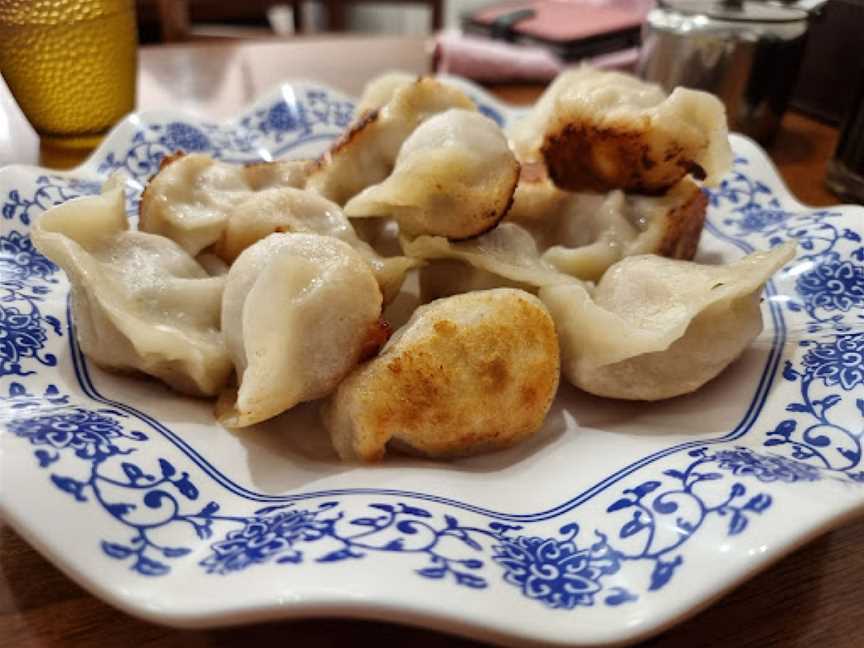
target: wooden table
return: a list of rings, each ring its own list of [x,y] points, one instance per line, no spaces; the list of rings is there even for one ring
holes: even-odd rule
[[[348,621],[319,621],[278,623],[215,631],[179,631],[132,619],[93,598],[58,572],[0,521],[0,647],[107,646],[199,647],[292,644],[300,647],[409,644],[417,648],[479,645],[429,631],[379,623]],[[777,646],[803,648],[816,645],[837,648],[864,646],[864,610],[858,586],[864,581],[864,553],[857,545],[864,536],[864,519],[829,534],[792,555],[691,620],[646,644],[655,648],[736,648]],[[385,69],[398,67],[416,72],[426,71],[429,49],[419,39],[342,37],[259,44],[184,46],[142,50],[139,101],[141,108],[178,107],[218,118],[228,116],[282,78],[317,78],[356,93],[365,80]],[[823,188],[824,166],[836,143],[836,130],[793,113],[784,119],[783,130],[770,151],[789,187],[803,202],[821,206],[838,202]],[[531,102],[541,90],[538,86],[497,86],[490,89],[505,100],[520,103]]]

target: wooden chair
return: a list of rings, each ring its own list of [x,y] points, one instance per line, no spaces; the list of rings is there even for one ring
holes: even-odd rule
[[[354,3],[359,4],[365,2],[396,5],[415,4],[426,5],[430,11],[432,32],[439,31],[443,25],[443,0],[323,0],[327,17],[327,31],[341,32],[346,30],[346,5]]]
[[[274,5],[290,5],[293,13],[295,33],[303,33],[305,26],[303,16],[302,0],[242,0],[242,2],[230,2],[216,3],[211,0],[207,4],[213,6],[213,15],[207,19],[216,21],[236,18],[238,14],[245,16],[262,15]],[[319,0],[324,4],[328,31],[343,32],[347,30],[346,7],[349,3],[373,2],[397,5],[402,4],[418,4],[429,7],[432,31],[437,31],[442,28],[444,15],[443,0]],[[195,37],[190,20],[190,3],[195,0],[155,0],[155,6],[160,24],[163,42],[173,42],[189,40]],[[249,32],[241,28],[236,30],[238,38],[248,36]],[[229,15],[221,16],[215,15],[219,8],[224,6]]]
[[[295,33],[302,33],[304,28],[303,19],[302,0],[243,0],[239,2],[232,1],[216,3],[211,0],[204,9],[209,10],[206,20],[216,22],[227,22],[241,17],[248,18],[263,16],[269,8],[275,5],[288,5],[292,9]],[[190,0],[155,0],[155,6],[160,25],[163,42],[187,41],[196,37],[191,24]],[[238,38],[248,37],[250,33],[249,29],[233,28]],[[227,37],[233,32],[223,30]]]

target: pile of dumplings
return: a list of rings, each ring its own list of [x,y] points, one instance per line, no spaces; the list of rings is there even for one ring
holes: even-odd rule
[[[226,426],[243,428],[276,416],[303,402],[322,398],[321,418],[343,460],[375,461],[391,450],[437,458],[475,454],[514,445],[541,429],[562,377],[578,388],[602,397],[650,401],[691,393],[723,371],[761,332],[760,293],[765,282],[794,255],[790,244],[759,252],[726,266],[693,264],[707,203],[703,188],[722,177],[732,161],[723,106],[713,95],[681,88],[667,96],[660,88],[627,75],[581,67],[562,73],[528,114],[506,132],[480,112],[462,90],[435,79],[388,73],[368,85],[349,130],[318,160],[288,160],[239,166],[180,151],[165,158],[141,196],[137,231],[129,228],[122,178],[110,178],[99,196],[76,199],[48,210],[32,227],[35,246],[65,271],[71,284],[75,329],[82,352],[104,369],[152,375],[183,394],[214,399],[216,416]],[[388,305],[412,290],[417,306],[402,327],[391,329]]]

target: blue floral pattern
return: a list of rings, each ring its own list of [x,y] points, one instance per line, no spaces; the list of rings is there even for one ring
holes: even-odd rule
[[[766,525],[781,498],[816,481],[832,480],[856,486],[864,482],[861,463],[864,410],[864,252],[859,233],[841,226],[841,214],[831,210],[787,211],[772,189],[749,173],[747,159],[738,157],[732,175],[710,194],[710,205],[726,217],[709,217],[709,230],[746,250],[797,240],[800,252],[790,269],[781,301],[768,290],[774,323],[781,328],[787,319],[804,331],[797,354],[785,358],[777,391],[788,415],[767,427],[758,419],[744,437],[675,446],[605,484],[590,498],[601,514],[591,516],[574,503],[547,515],[522,516],[482,513],[422,495],[382,493],[340,497],[312,494],[293,502],[230,496],[184,452],[155,450],[168,435],[129,407],[93,407],[92,395],[24,378],[59,363],[54,353],[65,322],[43,310],[46,296],[63,288],[56,266],[35,251],[25,232],[34,217],[52,205],[100,189],[95,181],[52,175],[38,175],[29,192],[14,188],[0,197],[3,220],[9,225],[0,236],[0,378],[5,390],[0,407],[11,414],[5,424],[11,435],[31,447],[34,461],[56,490],[80,506],[93,508],[109,518],[116,533],[94,541],[104,556],[146,578],[168,577],[179,563],[216,579],[230,579],[248,570],[269,567],[337,569],[337,565],[367,560],[379,566],[395,555],[414,578],[480,591],[499,586],[543,609],[562,611],[632,604],[670,586],[688,567],[693,540],[714,532],[731,539]],[[204,152],[233,161],[254,160],[262,148],[277,156],[304,144],[337,136],[350,121],[354,106],[344,97],[310,86],[297,86],[294,100],[281,97],[226,125],[175,121],[140,124],[125,151],[107,152],[97,163],[100,175],[120,170],[141,181],[156,170],[163,156],[178,149]],[[505,115],[481,99],[481,111],[501,123]]]
[[[600,580],[605,576],[615,574],[620,570],[621,561],[617,553],[608,546],[606,537],[599,533],[597,542],[585,548],[578,548],[573,539],[579,532],[578,525],[572,525],[566,538],[560,539],[531,536],[503,537],[501,543],[493,547],[493,560],[505,569],[504,581],[518,587],[527,598],[540,601],[550,608],[572,609],[578,606],[594,606],[596,597],[605,589]],[[609,604],[619,604],[637,599],[620,588],[605,601]]]
[[[43,350],[48,340],[48,331],[61,335],[61,323],[56,317],[41,314],[40,304],[48,293],[51,285],[58,283],[54,275],[59,269],[35,249],[30,239],[19,232],[12,230],[0,237],[0,376],[7,375],[25,376],[34,373],[35,369],[25,367],[29,360],[48,367],[57,365],[57,357]]]
[[[864,333],[844,333],[836,336],[831,342],[812,345],[810,349],[805,353],[803,360],[806,374],[821,380],[825,386],[831,387],[838,385],[848,392],[860,385],[864,385]]]
[[[796,289],[811,309],[835,310],[845,312],[864,306],[864,267],[855,264],[848,260],[841,260],[832,255],[818,265],[812,270],[801,275],[796,284]]]
[[[18,413],[8,426],[11,434],[30,441],[39,466],[52,469],[50,478],[56,487],[83,504],[94,500],[120,524],[132,531],[131,541],[102,540],[101,550],[112,559],[129,561],[130,568],[145,576],[164,576],[171,571],[169,561],[189,555],[191,547],[160,544],[154,539],[159,530],[179,524],[191,526],[200,539],[212,539],[215,527],[234,526],[209,545],[211,553],[198,563],[207,573],[225,576],[266,563],[297,565],[311,559],[318,563],[334,563],[388,553],[412,554],[425,561],[414,570],[419,577],[432,580],[451,579],[455,584],[473,589],[486,589],[489,580],[487,554],[502,569],[501,580],[548,607],[568,609],[594,605],[596,597],[613,606],[637,600],[639,595],[622,587],[605,587],[604,578],[616,574],[627,561],[647,562],[653,566],[645,591],[661,590],[684,562],[679,551],[711,516],[729,517],[728,535],[741,534],[752,515],[760,515],[773,504],[770,494],[749,495],[746,485],[736,482],[722,498],[713,503],[697,492],[701,484],[724,478],[722,474],[705,469],[711,466],[765,482],[780,479],[789,482],[818,479],[818,472],[791,468],[794,462],[739,449],[733,461],[725,450],[714,454],[704,447],[689,452],[684,469],[666,468],[661,479],[644,482],[626,490],[608,506],[607,513],[624,512],[616,537],[639,540],[636,550],[615,547],[607,533],[595,529],[592,540],[583,546],[576,542],[581,530],[575,521],[559,529],[560,538],[522,534],[523,526],[492,521],[483,526],[465,523],[452,514],[437,515],[424,507],[402,501],[371,501],[366,515],[347,514],[341,501],[324,501],[314,509],[300,509],[289,503],[259,508],[250,515],[227,514],[215,500],[198,505],[200,491],[187,471],[180,472],[167,458],[159,457],[152,472],[130,458],[149,437],[143,432],[123,428],[127,415],[113,409],[89,410],[75,404],[52,384],[40,398],[28,392],[21,383],[12,383],[4,405]],[[64,452],[74,455],[89,467],[82,477],[52,472]],[[658,529],[668,523],[673,518],[680,531],[671,543],[659,539]],[[136,512],[143,508],[158,512],[158,519],[136,520]],[[685,514],[685,499],[699,505]],[[463,549],[456,553],[447,543],[455,542]]]

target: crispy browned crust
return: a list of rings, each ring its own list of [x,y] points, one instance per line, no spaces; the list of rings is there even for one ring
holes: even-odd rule
[[[616,189],[648,195],[660,195],[689,173],[698,179],[705,178],[705,172],[680,145],[671,143],[661,155],[657,155],[649,140],[650,131],[615,127],[600,127],[588,121],[568,123],[559,130],[546,135],[541,151],[551,179],[558,187],[571,191],[591,191],[604,192]]]
[[[166,167],[170,164],[178,160],[186,155],[186,152],[181,150],[177,150],[173,153],[164,156],[160,162],[159,171],[163,170]]]
[[[158,171],[149,178],[142,192],[141,198],[139,202],[139,208],[138,212],[139,218],[139,229],[146,228],[146,218],[145,214],[150,200],[149,190],[153,180],[162,170],[172,163],[187,155],[183,150],[176,150],[174,153],[168,154],[163,157],[160,162]]]
[[[366,461],[381,460],[387,447],[410,448],[413,453],[434,457],[464,456],[513,445],[534,433],[541,427],[556,392],[559,378],[559,350],[554,325],[545,310],[523,299],[509,307],[501,322],[483,322],[467,328],[445,317],[436,318],[431,334],[416,342],[397,348],[365,365],[339,388],[326,419],[337,420],[341,414],[351,413],[352,443],[359,459]]]
[[[708,200],[707,196],[701,188],[694,184],[692,195],[682,204],[671,210],[667,217],[666,229],[657,251],[660,255],[675,259],[692,260],[697,250],[706,215]]]
[[[327,151],[326,151],[313,162],[310,167],[310,176],[323,169],[329,164],[331,157],[344,149],[353,145],[361,136],[361,134],[369,125],[378,120],[380,109],[375,109],[362,114],[357,121],[336,140]]]
[[[392,335],[392,328],[387,320],[382,316],[374,323],[370,325],[367,335],[361,348],[359,360],[362,362],[376,356]]]
[[[483,235],[496,228],[502,222],[513,205],[516,191],[519,182],[521,166],[519,162],[515,162],[513,177],[507,200],[503,208],[497,211],[491,211],[484,217],[477,221],[483,225],[482,229],[477,232],[467,236],[461,237],[448,237],[448,240],[455,242],[470,240]]]

